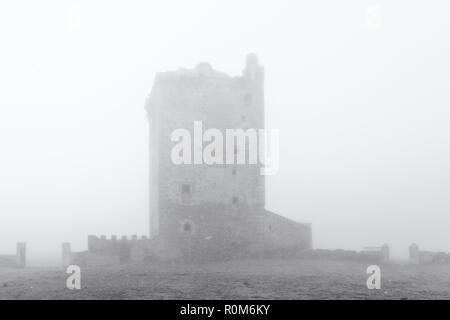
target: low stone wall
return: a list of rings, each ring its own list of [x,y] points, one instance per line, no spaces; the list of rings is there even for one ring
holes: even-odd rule
[[[0,267],[7,268],[12,268],[17,267],[17,259],[16,255],[0,255]]]
[[[15,268],[19,267],[21,268],[26,267],[26,244],[24,243],[17,243],[16,248],[16,254],[14,255],[15,254],[0,255],[0,268]]]
[[[416,264],[450,264],[450,253],[442,252],[423,251],[419,249],[419,248],[416,244],[412,244],[409,248],[409,259],[411,263]]]
[[[67,266],[73,264],[84,266],[104,266],[126,262],[141,261],[194,261],[199,262],[227,260],[233,259],[298,257],[306,250],[311,250],[311,230],[310,225],[293,222],[270,212],[265,212],[262,220],[260,216],[254,220],[259,221],[259,225],[253,224],[254,228],[245,233],[238,230],[228,229],[227,238],[224,233],[198,234],[193,235],[189,232],[180,232],[178,241],[169,241],[160,237],[148,238],[134,236],[130,238],[123,237],[119,239],[114,236],[108,238],[104,236],[98,237],[92,235],[88,237],[88,250],[81,252],[72,252],[70,243],[62,243],[62,265]],[[251,253],[252,248],[255,253]]]
[[[380,263],[385,263],[389,261],[389,256],[385,253],[386,248],[384,245],[379,251],[375,250],[365,250],[359,251],[338,249],[334,250],[321,249],[309,250],[304,252],[299,256],[302,258],[324,260],[330,260],[353,261],[357,262]],[[384,247],[384,250],[380,250]]]
[[[108,239],[105,235],[100,237],[90,235],[88,238],[88,250],[80,252],[72,252],[70,243],[63,243],[62,248],[62,265],[65,267],[69,265],[74,264],[86,267],[99,267],[108,266],[131,261],[142,261],[152,256],[151,249],[151,242],[146,236],[139,238],[133,235],[131,238],[121,237],[119,240],[115,235]]]
[[[116,265],[121,263],[120,257],[116,255],[109,255],[105,254],[103,255],[97,254],[93,254],[86,251],[82,252],[72,253],[70,261],[65,266],[73,264],[83,267],[108,267]]]
[[[276,257],[285,257],[301,255],[304,251],[312,249],[312,232],[310,224],[296,222],[266,210],[262,214],[263,220],[263,228],[262,232],[263,244],[263,256],[267,258]]]

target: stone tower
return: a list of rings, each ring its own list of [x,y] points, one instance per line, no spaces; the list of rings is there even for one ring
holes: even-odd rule
[[[158,239],[164,251],[176,256],[205,257],[229,257],[255,255],[281,248],[300,249],[307,249],[311,247],[311,230],[309,224],[300,224],[274,214],[265,210],[265,177],[260,174],[261,164],[205,164],[195,155],[196,151],[202,151],[206,143],[202,142],[204,136],[197,134],[211,128],[219,129],[225,138],[225,129],[264,129],[264,69],[258,62],[256,55],[250,54],[247,58],[245,67],[241,76],[231,77],[215,70],[207,63],[199,63],[196,68],[157,73],[151,93],[146,105],[150,126],[150,232],[151,239]],[[171,139],[172,132],[181,128],[189,130],[192,138],[192,151],[193,159],[191,164],[174,164],[171,158],[171,151],[175,144]],[[235,148],[236,154],[246,147],[237,144]],[[201,129],[197,126],[201,120]]]

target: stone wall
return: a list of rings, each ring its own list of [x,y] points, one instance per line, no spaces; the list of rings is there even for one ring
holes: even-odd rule
[[[418,264],[446,264],[444,265],[450,264],[450,253],[444,252],[440,252],[426,251],[420,250],[418,245],[412,244],[409,248],[409,259],[411,263]]]
[[[387,263],[390,261],[386,254],[381,251],[370,251],[365,250],[359,251],[338,249],[334,250],[322,249],[316,249],[314,250],[308,250],[303,252],[297,257],[302,258],[310,259],[327,260],[348,261],[361,262],[382,264],[383,263]]]
[[[0,267],[3,268],[13,268],[17,267],[17,259],[16,255],[0,255]]]
[[[0,255],[0,267],[3,268],[18,268],[16,267],[22,268],[26,267],[27,262],[26,255],[26,244],[24,243],[17,243],[16,248],[16,254],[14,255],[12,254]]]
[[[296,255],[306,250],[312,250],[312,230],[310,224],[296,222],[276,214],[266,210],[263,213],[263,221],[264,225],[263,234],[265,256],[289,255],[292,254]]]
[[[112,236],[108,238],[104,236],[99,237],[91,235],[88,238],[88,250],[80,252],[73,252],[69,243],[63,243],[62,248],[62,265],[66,267],[67,265],[75,264],[86,267],[105,266],[134,261],[141,261],[153,257],[156,249],[152,247],[154,241],[150,241],[146,236],[139,237],[133,235],[130,239],[124,236],[119,239],[117,236]]]

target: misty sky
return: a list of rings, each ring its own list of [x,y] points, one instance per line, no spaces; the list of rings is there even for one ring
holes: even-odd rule
[[[404,258],[409,244],[416,241],[423,249],[450,251],[450,61],[450,26],[448,1],[202,1],[18,1],[0,2],[0,253],[14,252],[16,241],[27,241],[31,260],[37,263],[48,257],[58,260],[62,241],[70,241],[75,250],[86,250],[87,234],[143,235],[148,233],[148,127],[144,105],[156,72],[194,66],[200,61],[208,61],[218,70],[234,75],[242,73],[246,53],[256,52],[266,71],[266,114],[269,126],[280,130],[280,171],[267,179],[267,208],[298,221],[312,222],[314,247],[355,249],[388,243],[394,256]],[[381,27],[375,30],[368,27],[368,5],[378,5],[381,10]]]

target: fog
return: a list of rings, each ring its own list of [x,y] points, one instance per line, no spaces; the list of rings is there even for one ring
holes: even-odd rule
[[[74,250],[86,250],[87,234],[148,235],[149,216],[148,181],[148,126],[144,105],[156,72],[193,67],[200,61],[209,61],[215,69],[234,75],[241,74],[247,52],[255,52],[265,69],[265,96],[267,125],[280,131],[280,166],[278,174],[267,178],[267,209],[298,221],[313,223],[313,247],[353,249],[389,243],[394,258],[406,258],[408,244],[416,241],[423,249],[450,251],[450,147],[450,82],[449,3],[445,1],[173,1],[9,1],[0,3],[0,253],[14,252],[17,240],[27,242],[31,265],[58,263],[62,241],[71,242]],[[375,6],[381,12],[379,28],[371,28],[367,9]]]

